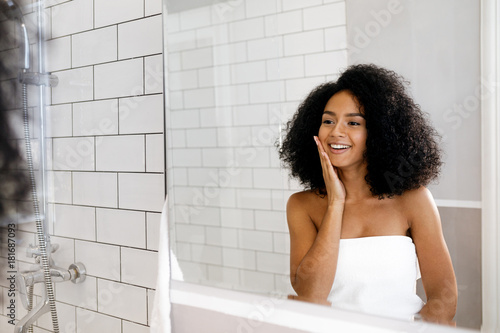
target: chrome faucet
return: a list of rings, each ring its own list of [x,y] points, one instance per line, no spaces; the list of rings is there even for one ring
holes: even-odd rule
[[[33,286],[37,283],[44,283],[44,271],[40,265],[35,269],[22,272],[16,275],[16,282],[21,302],[26,309],[30,312],[19,321],[15,327],[14,333],[26,333],[33,322],[45,313],[50,311],[49,300],[45,287],[41,301],[33,309],[32,298],[29,287]],[[86,271],[85,266],[81,263],[74,263],[70,265],[68,269],[55,266],[53,260],[50,258],[50,274],[53,282],[58,282],[71,281],[74,283],[80,283],[84,281],[86,277]],[[35,258],[36,262],[39,262],[40,251],[37,247],[30,245],[27,250],[27,256]],[[54,244],[49,252],[53,252],[58,249],[58,245]]]

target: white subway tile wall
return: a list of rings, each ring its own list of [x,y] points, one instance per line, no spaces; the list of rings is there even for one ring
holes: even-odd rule
[[[158,235],[160,234],[160,230],[161,214],[157,213],[152,213],[148,212],[146,215],[146,244],[147,244],[146,248],[149,250],[153,250],[158,251],[159,245],[159,239]]]
[[[55,38],[74,34],[94,29],[94,10],[93,1],[85,0],[74,0],[50,7],[51,23],[51,37]]]
[[[158,259],[157,252],[127,248],[123,247],[121,251],[121,260],[116,261],[121,263],[121,278],[123,282],[139,286],[145,286],[152,289],[156,287],[157,269],[157,263]]]
[[[101,243],[106,243],[138,248],[145,248],[146,240],[145,221],[146,217],[144,212],[128,210],[96,208],[96,233],[97,241]],[[122,230],[118,234],[116,230]]]
[[[118,42],[116,37],[117,33],[117,25],[89,31],[77,34],[71,36],[72,46],[69,50],[71,53],[73,66],[77,67],[115,61],[117,60],[117,46]],[[46,47],[50,50],[50,45]]]
[[[92,100],[94,96],[94,73],[92,67],[82,67],[80,68],[63,70],[55,72],[59,80],[58,89],[53,89],[52,94],[52,102],[54,105],[75,102]]]
[[[161,53],[163,45],[162,40],[162,17],[159,15],[155,15],[150,17],[121,24],[118,27],[118,51],[119,59],[123,59],[154,54]],[[148,38],[143,37],[148,36]]]
[[[144,135],[122,135],[118,136],[106,136],[96,137],[95,156],[96,162],[95,171],[117,171],[140,172],[145,172],[145,139]]]
[[[62,37],[48,41],[46,45],[47,49],[47,58],[46,67],[47,71],[54,71],[72,67],[71,66],[71,37]]]
[[[145,94],[152,94],[156,93],[160,94],[163,93],[163,54],[158,54],[160,55],[156,55],[145,57]]]
[[[168,87],[170,106],[168,122],[169,136],[167,154],[169,162],[172,182],[169,189],[176,208],[171,212],[172,234],[176,243],[174,247],[186,280],[240,290],[268,293],[273,291],[290,292],[289,273],[289,239],[284,207],[288,197],[301,188],[297,182],[289,180],[287,172],[281,169],[275,144],[279,136],[280,127],[291,117],[300,101],[317,85],[330,79],[347,66],[345,11],[345,1],[246,0],[235,2],[228,2],[167,15],[168,51]]]
[[[49,136],[54,137],[63,137],[72,136],[72,115],[71,104],[62,104],[60,105],[52,106],[46,108],[47,116],[49,122],[47,124],[47,132]]]
[[[97,311],[97,282],[98,278],[91,276],[87,276],[84,282],[80,284],[64,283],[56,284],[56,300],[60,302],[72,305],[94,311]]]
[[[53,138],[53,166],[54,170],[80,170],[93,171],[95,168],[94,152],[95,140],[93,137],[73,137],[68,138]]]
[[[118,274],[120,267],[120,248],[121,247],[93,242],[80,241],[76,240],[75,243],[75,261],[85,263],[85,267],[89,275],[112,280],[118,279],[120,275]]]
[[[140,19],[144,17],[144,0],[95,0],[95,28],[116,24],[120,24],[124,22]]]
[[[56,265],[65,268],[75,262],[82,262],[87,268],[87,279],[79,285],[68,282],[55,284],[56,304],[61,332],[73,333],[86,332],[140,333],[149,331],[150,318],[156,284],[160,215],[165,197],[164,172],[164,128],[162,0],[47,0],[47,60],[46,69],[59,78],[59,85],[48,90],[50,105],[47,110],[49,208],[47,213],[52,242],[60,246],[53,256]],[[34,243],[34,224],[23,224],[17,232],[20,243],[18,247],[19,269],[28,269],[33,260],[23,255],[29,243]],[[36,321],[34,332],[52,332],[52,325],[48,312]],[[0,292],[1,314],[6,315],[7,288],[1,283]],[[26,312],[17,298],[16,314],[19,320]],[[29,103],[37,106],[36,91],[32,91]],[[222,254],[218,262],[213,261],[211,252],[207,252],[206,261],[221,264]],[[42,295],[38,284],[34,294]],[[184,61],[190,57],[186,54],[181,57]],[[32,13],[29,22],[37,18]],[[6,276],[0,272],[0,277],[6,281]],[[195,93],[191,102],[198,98]]]
[[[144,91],[144,86],[143,82],[144,74],[144,58],[134,58],[136,59],[126,60],[96,65],[93,67],[94,71],[94,91],[96,99],[101,99],[117,97],[124,97],[132,95],[142,95]]]
[[[163,103],[162,94],[154,94],[152,95],[146,95],[135,97],[121,98],[119,101],[119,134],[150,133],[163,133]]]
[[[76,328],[77,332],[94,332],[103,331],[113,333],[117,332],[121,332],[121,321],[120,319],[94,312],[81,308],[76,308]]]
[[[147,324],[147,314],[148,310],[147,301],[147,288],[139,287],[129,284],[116,282],[104,279],[98,279],[97,284],[98,293],[97,298],[98,308],[98,312],[120,318],[126,318],[132,322],[139,323],[144,325]]]
[[[80,205],[116,208],[118,204],[117,181],[117,173],[79,172],[72,172],[73,194],[73,204]]]
[[[107,100],[93,101],[69,104],[68,105],[73,108],[72,118],[73,120],[73,136],[85,136],[118,134],[118,99],[109,99]]]
[[[70,205],[64,205],[56,204],[54,207],[55,218],[54,216],[54,232],[56,236],[67,237],[76,239],[95,240],[95,208],[91,207]]]

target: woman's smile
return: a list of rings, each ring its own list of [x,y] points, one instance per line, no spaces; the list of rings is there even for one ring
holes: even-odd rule
[[[351,147],[351,145],[341,144],[329,144],[330,149],[329,150],[334,154],[342,154],[348,151]]]

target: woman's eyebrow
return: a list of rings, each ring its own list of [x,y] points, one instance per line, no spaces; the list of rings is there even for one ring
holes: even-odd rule
[[[363,114],[359,113],[349,113],[345,115],[348,117],[360,117],[365,118]],[[325,110],[324,113],[324,114],[328,114],[334,116],[336,116],[336,113],[332,111]]]

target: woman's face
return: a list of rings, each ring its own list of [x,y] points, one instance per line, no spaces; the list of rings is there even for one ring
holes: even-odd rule
[[[355,97],[349,90],[342,90],[331,97],[325,106],[321,126],[319,130],[318,137],[328,155],[333,166],[342,169],[346,169],[365,167],[365,160],[363,156],[366,148],[367,131],[365,118],[361,112]]]

